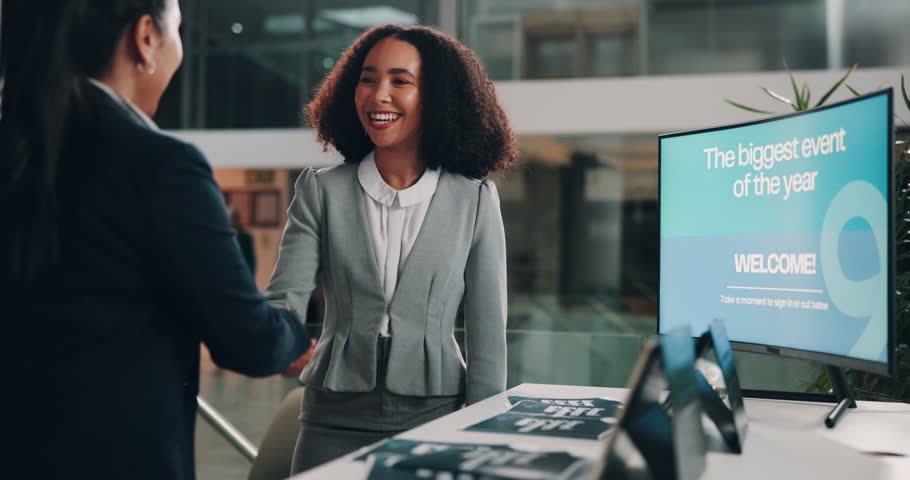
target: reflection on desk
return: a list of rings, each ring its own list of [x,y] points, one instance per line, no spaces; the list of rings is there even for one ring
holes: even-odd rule
[[[748,479],[776,480],[817,478],[821,479],[910,480],[910,405],[896,403],[858,402],[858,408],[849,412],[834,429],[826,429],[821,421],[831,408],[831,404],[759,399],[746,399],[746,409],[750,422],[749,433],[745,440],[743,455],[709,452],[704,479]],[[506,411],[510,406],[507,396],[563,398],[607,397],[625,399],[626,389],[533,384],[522,384],[503,393],[401,434],[395,438],[432,442],[491,444],[507,444],[517,449],[564,451],[580,457],[596,460],[604,451],[605,441],[462,431],[466,427]],[[353,460],[360,454],[356,452],[291,478],[295,480],[326,479],[332,480],[367,478],[368,465]],[[863,452],[883,452],[900,456],[871,455]]]

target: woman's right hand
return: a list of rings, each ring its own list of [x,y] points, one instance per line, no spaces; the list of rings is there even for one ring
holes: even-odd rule
[[[311,343],[309,348],[302,355],[292,362],[290,366],[280,374],[283,376],[288,377],[294,377],[299,376],[302,371],[313,358],[315,354],[315,349],[317,341],[315,338],[311,338]]]

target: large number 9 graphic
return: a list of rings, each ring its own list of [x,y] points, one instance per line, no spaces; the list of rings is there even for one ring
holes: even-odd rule
[[[849,352],[850,356],[876,361],[882,360],[884,351],[887,347],[887,335],[888,292],[884,295],[888,287],[887,276],[889,269],[887,263],[889,259],[887,220],[888,211],[886,201],[878,189],[868,182],[857,180],[848,184],[838,192],[828,208],[822,225],[820,252],[824,280],[832,302],[843,313],[851,317],[868,318],[868,322],[860,337]],[[857,281],[847,278],[840,260],[838,245],[841,237],[841,231],[850,220],[857,217],[866,220],[871,227],[877,252],[851,252],[871,260],[876,256],[879,263],[876,275]]]

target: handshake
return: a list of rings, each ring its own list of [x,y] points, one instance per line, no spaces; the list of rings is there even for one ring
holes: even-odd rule
[[[312,359],[314,357],[317,340],[315,338],[311,338],[310,347],[300,356],[291,363],[288,368],[281,372],[281,375],[287,377],[294,377],[299,376],[302,371],[309,363]]]

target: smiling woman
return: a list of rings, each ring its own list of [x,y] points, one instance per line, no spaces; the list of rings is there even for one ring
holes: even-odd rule
[[[381,173],[386,172],[383,178],[394,188],[399,190],[409,187],[425,168],[418,154],[421,122],[421,91],[419,83],[421,72],[421,57],[416,47],[410,43],[390,37],[380,41],[372,48],[364,61],[361,78],[355,91],[355,104],[358,116],[368,136],[375,146],[374,157]],[[396,178],[391,171],[395,165],[416,167],[410,174],[403,178]]]
[[[446,170],[479,180],[490,173],[515,165],[518,160],[517,144],[504,112],[501,107],[493,85],[476,55],[459,41],[432,28],[386,25],[371,28],[342,53],[339,60],[320,85],[314,98],[305,108],[308,124],[317,131],[318,138],[326,148],[333,147],[350,163],[358,163],[375,147],[355,103],[355,91],[365,78],[374,74],[364,67],[379,68],[366,63],[367,56],[372,53],[377,61],[380,53],[379,42],[408,44],[419,53],[419,72],[410,72],[416,79],[400,72],[419,89],[421,131],[419,143],[420,157],[431,170],[442,167]],[[404,53],[408,48],[400,45],[396,53]],[[407,68],[402,65],[388,66],[394,68]]]
[[[302,404],[301,429],[291,470],[299,472],[503,391],[506,383],[506,262],[504,233],[496,185],[482,177],[517,162],[517,144],[489,79],[474,54],[455,39],[430,28],[387,25],[368,30],[344,53],[307,107],[308,119],[326,149],[333,147],[345,157],[345,164],[329,169],[304,171],[297,182],[277,265],[267,292],[270,300],[303,311],[314,287],[322,286],[326,303],[323,334],[317,344],[315,356],[299,377],[307,386]],[[454,322],[463,310],[466,360],[454,338]]]

